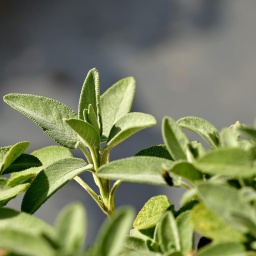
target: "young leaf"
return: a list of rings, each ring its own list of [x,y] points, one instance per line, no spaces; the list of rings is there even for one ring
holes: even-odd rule
[[[134,215],[134,212],[132,208],[124,207],[119,209],[110,217],[112,218],[106,222],[105,222],[97,238],[95,245],[96,247],[95,252],[95,256],[101,255],[108,256],[118,255],[118,254],[121,250],[123,247],[126,237],[127,233],[128,233],[131,226]]]
[[[84,114],[83,114],[85,109],[89,109],[89,105],[91,105],[93,109],[97,116],[98,123],[98,127],[100,128],[101,120],[100,121],[101,116],[100,109],[100,88],[99,73],[97,69],[93,68],[88,73],[86,77],[81,91],[78,109],[78,118],[82,120],[84,120]]]
[[[221,242],[217,243],[214,243],[206,246],[201,249],[197,252],[196,256],[215,256],[219,255],[224,256],[245,256],[254,255],[247,252],[246,253],[246,249],[242,244],[234,242]]]
[[[191,155],[191,154],[188,147],[189,141],[187,137],[175,121],[169,117],[165,117],[163,120],[162,127],[162,132],[164,141],[170,154],[174,160],[187,160],[188,156]]]
[[[172,212],[171,211],[167,211],[162,217],[160,221],[159,226],[156,230],[157,230],[158,234],[156,235],[159,240],[160,247],[162,252],[179,252],[181,249],[179,234],[179,233],[176,221]]]
[[[93,127],[100,135],[100,130],[98,122],[98,118],[96,113],[91,104],[89,104],[88,109],[89,110],[85,109],[84,112],[84,118],[85,116],[84,120],[93,126]]]
[[[218,147],[219,143],[219,134],[217,129],[209,122],[208,121],[198,117],[188,116],[189,117],[185,117],[178,120],[177,123],[180,127],[188,129],[198,134],[207,142],[213,147],[215,148]]]
[[[41,255],[48,256],[54,256],[55,254],[53,249],[50,245],[44,238],[27,233],[26,230],[19,230],[5,229],[0,231],[0,248],[6,249],[8,251],[15,254],[16,255],[37,256]]]
[[[148,148],[142,150],[135,154],[137,155],[134,156],[149,156],[154,157],[165,158],[171,160],[173,160],[168,151],[165,145],[155,145],[157,146],[152,146]]]
[[[70,120],[65,120],[68,125],[77,133],[81,141],[87,146],[92,149],[96,149],[99,148],[100,144],[100,138],[99,134],[92,125],[84,121],[76,119],[68,119]]]
[[[193,249],[193,243],[194,229],[193,225],[191,221],[191,211],[184,211],[186,212],[182,212],[176,219],[177,226],[179,233],[181,249],[182,255],[187,255],[187,253]]]
[[[97,175],[102,178],[117,180],[120,179],[124,181],[143,183],[158,185],[166,185],[166,183],[162,176],[162,165],[172,166],[173,161],[162,158],[142,156],[138,156],[136,157],[132,157],[119,160],[111,162],[100,167],[97,172]],[[174,182],[175,184],[175,179]]]
[[[107,146],[108,148],[112,148],[128,138],[129,137],[143,129],[151,127],[155,125],[156,125],[156,119],[152,116],[148,114],[147,114],[135,112],[131,113],[128,113],[128,114],[124,116],[115,123],[110,132],[110,134],[107,141]]]
[[[244,178],[248,177],[252,177],[256,173],[256,169],[254,165],[254,159],[252,151],[239,148],[220,148],[215,150],[210,151],[199,158],[197,160],[194,164],[196,168],[200,169],[203,172],[214,175],[217,174],[223,176],[227,176],[236,178],[239,177]]]
[[[29,118],[34,122],[49,136],[55,141],[61,145],[70,148],[75,148],[78,139],[76,133],[62,120],[65,119],[77,118],[77,114],[73,110],[67,106],[55,100],[45,97],[26,94],[9,94],[4,97],[4,101],[9,105],[16,110],[20,112]]]
[[[101,96],[100,101],[101,99],[101,104],[103,131],[102,135],[106,138],[108,138],[111,129],[116,122],[124,116],[130,112],[133,100],[136,87],[136,83],[133,77],[129,77],[119,81],[113,85]]]
[[[162,195],[156,196],[155,196],[149,199],[140,211],[137,216],[133,224],[134,229],[142,230],[150,228],[155,227],[157,223],[163,214],[165,212],[170,208],[171,204],[167,196]]]
[[[20,142],[13,145],[0,148],[0,175],[13,163],[21,154],[25,152],[29,145],[29,142],[23,141],[25,142]]]
[[[178,176],[180,176],[192,182],[195,182],[202,179],[203,176],[201,172],[192,164],[186,161],[180,160],[180,161],[175,161],[169,172],[173,173]]]
[[[135,251],[143,252],[145,251],[149,252],[149,247],[148,249],[147,243],[149,240],[150,239],[146,240],[136,237],[128,236],[125,242],[124,248],[125,247],[127,249]]]
[[[61,250],[69,255],[78,255],[83,247],[84,239],[85,241],[86,226],[85,224],[86,214],[83,206],[79,204],[74,204],[68,206],[62,210],[57,219],[56,223],[57,237],[60,242]]]
[[[73,157],[71,153],[67,148],[60,146],[48,146],[43,148],[42,148],[31,153],[30,157],[31,156],[35,157],[35,158],[40,160],[41,164],[41,166],[40,167],[30,168],[26,170],[16,173],[12,173],[8,183],[9,186],[14,186],[19,184],[24,181],[28,180],[35,177],[39,172],[55,162],[60,160],[63,159]],[[12,164],[15,164],[16,160],[15,162]]]
[[[26,192],[23,199],[22,204],[22,210],[29,213],[33,213],[50,197],[59,189],[76,176],[85,171],[91,168],[91,165],[87,165],[82,159],[74,158],[67,158],[56,162],[49,166],[44,170],[39,173],[31,184],[29,188]]]

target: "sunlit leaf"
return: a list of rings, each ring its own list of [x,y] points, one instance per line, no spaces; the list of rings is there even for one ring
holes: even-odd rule
[[[138,132],[143,129],[151,127],[155,125],[156,125],[156,119],[152,116],[148,114],[140,113],[136,112],[132,112],[124,116],[115,123],[110,132],[110,134],[107,141],[107,146],[108,148],[112,148],[114,147],[134,134]]]
[[[9,94],[4,97],[4,101],[9,105],[16,110],[20,112],[29,118],[35,123],[49,136],[55,141],[61,145],[70,148],[75,148],[78,139],[76,134],[64,121],[64,119],[68,119],[77,118],[77,114],[70,108],[62,103],[52,99],[40,96],[25,94]]]
[[[136,87],[136,83],[133,77],[129,77],[121,80],[116,83],[109,88],[100,98],[101,102],[101,109],[103,129],[103,136],[107,139],[109,135],[111,129],[116,122],[124,116],[130,112],[133,100]]]
[[[180,127],[188,129],[198,134],[207,142],[213,147],[218,147],[219,141],[219,134],[217,129],[208,121],[198,117],[188,116],[189,117],[185,117],[178,120],[177,123]]]
[[[140,211],[137,216],[133,224],[134,229],[142,230],[150,228],[155,227],[157,223],[163,214],[171,205],[171,204],[167,196],[163,195],[158,195],[160,196],[155,196],[149,199]]]

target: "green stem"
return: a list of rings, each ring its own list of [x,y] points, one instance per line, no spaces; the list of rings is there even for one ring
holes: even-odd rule
[[[123,181],[122,180],[118,180],[114,183],[109,195],[109,205],[110,213],[114,211],[115,210],[115,206],[114,199],[115,193],[117,189]]]
[[[90,186],[86,183],[78,176],[77,175],[74,179],[79,185],[85,189],[88,193],[101,209],[104,213],[108,215],[108,211],[106,210],[104,205],[99,199],[98,195],[92,190]]]
[[[88,162],[88,163],[93,164],[93,160],[90,154],[87,149],[84,145],[83,143],[82,144],[80,141],[78,145],[81,150],[86,158]]]

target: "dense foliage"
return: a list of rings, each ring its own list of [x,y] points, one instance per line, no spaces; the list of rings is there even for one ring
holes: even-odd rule
[[[157,124],[155,119],[152,115],[136,112],[130,112],[135,91],[135,80],[130,77],[120,80],[101,95],[100,91],[99,72],[94,68],[88,73],[81,91],[77,112],[57,101],[46,97],[24,94],[9,94],[3,97],[5,102],[32,120],[59,145],[42,148],[29,154],[25,153],[30,143],[25,141],[0,148],[0,249],[0,255],[22,256],[113,256],[117,255],[138,256],[208,256],[215,255],[232,256],[236,255],[243,256],[256,255],[256,165],[256,128],[237,123],[219,131],[209,122],[197,117],[185,117],[176,121],[169,117],[165,117],[162,122],[163,144],[143,149],[134,156],[110,162],[111,150],[129,137],[143,129]],[[84,188],[108,217],[101,230],[94,244],[84,250],[84,242],[86,234],[86,211],[81,204],[71,204],[60,212],[54,227],[31,215],[59,189],[72,179]],[[158,195],[147,201],[135,218],[133,207],[123,207],[115,209],[114,197],[118,187],[123,181],[145,183],[160,186],[183,186],[186,190],[181,199],[181,209],[176,209],[166,195]],[[21,212],[6,207],[8,202],[24,191]],[[95,192],[79,175],[90,171],[99,190]],[[186,129],[191,130],[201,137],[201,141],[191,141],[185,133]],[[83,152],[84,158],[74,158],[70,150],[78,148]],[[199,243],[194,241],[197,235],[201,236]],[[116,180],[111,187],[110,180]]]

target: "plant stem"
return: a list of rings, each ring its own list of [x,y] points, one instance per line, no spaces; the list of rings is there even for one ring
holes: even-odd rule
[[[79,176],[76,176],[74,179],[79,185],[85,189],[88,193],[101,209],[104,213],[108,215],[108,211],[105,208],[104,204],[100,201],[98,196],[89,185],[82,180]]]
[[[93,160],[87,149],[84,145],[83,143],[79,142],[79,144],[78,145],[81,150],[86,158],[88,162],[88,163],[93,164]]]
[[[117,189],[120,185],[122,182],[122,180],[117,180],[113,185],[109,195],[109,204],[110,212],[113,212],[115,210],[115,206],[114,199],[115,193]]]

